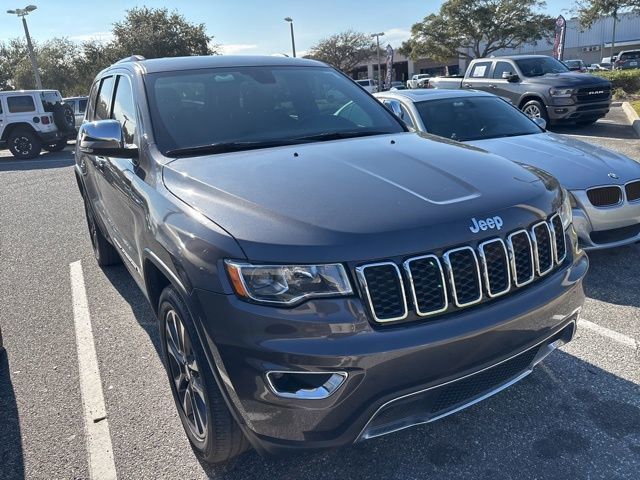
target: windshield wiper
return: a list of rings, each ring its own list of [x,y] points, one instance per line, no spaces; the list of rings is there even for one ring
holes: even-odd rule
[[[250,141],[228,142],[222,142],[196,146],[172,149],[166,152],[166,156],[189,156],[203,154],[210,154],[225,153],[248,150],[288,145],[295,143],[293,140],[284,140],[262,141]]]
[[[388,134],[391,132],[381,131],[338,131],[336,132],[325,132],[306,136],[298,137],[291,139],[295,142],[318,141],[326,141],[343,139],[379,135]]]

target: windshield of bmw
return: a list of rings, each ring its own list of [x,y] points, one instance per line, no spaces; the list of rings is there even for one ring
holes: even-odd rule
[[[555,74],[568,72],[569,70],[564,64],[552,57],[537,57],[533,58],[516,59],[515,62],[525,77],[533,77],[542,76],[548,74]]]
[[[428,133],[459,141],[469,141],[541,133],[542,131],[536,124],[525,115],[498,97],[468,97],[466,98],[452,98],[427,101],[416,103],[416,107]]]
[[[147,75],[146,84],[156,142],[163,153],[170,156],[183,156],[231,151],[400,132],[405,130],[399,121],[360,87],[333,69],[322,67],[286,67],[262,66],[167,72]]]

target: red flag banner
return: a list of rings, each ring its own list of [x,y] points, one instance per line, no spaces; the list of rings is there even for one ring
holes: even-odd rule
[[[566,29],[566,20],[561,14],[556,20],[555,29],[555,33],[553,51],[553,57],[559,60],[563,59],[565,39]]]

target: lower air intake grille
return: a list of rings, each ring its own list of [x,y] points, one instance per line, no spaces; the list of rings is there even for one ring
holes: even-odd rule
[[[640,200],[640,179],[639,181],[635,181],[626,185],[626,189],[627,201],[632,202],[630,201],[635,201]]]
[[[615,205],[620,204],[622,197],[622,192],[620,188],[616,186],[611,186],[609,187],[604,187],[594,188],[587,191],[587,197],[593,206],[600,207]]]
[[[401,275],[397,266],[393,263],[385,263],[375,264],[362,267],[357,270],[360,280],[364,287],[369,298],[371,307],[377,321],[382,322],[403,319],[407,313],[407,307]]]
[[[479,267],[476,255],[473,249],[469,247],[462,248],[453,250],[446,252],[444,256],[448,269],[453,291],[453,296],[457,306],[466,306],[480,301],[482,296],[479,272]]]

